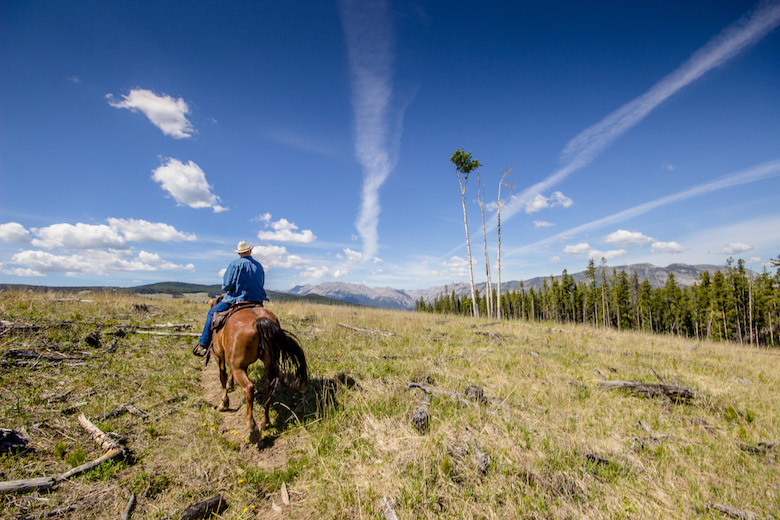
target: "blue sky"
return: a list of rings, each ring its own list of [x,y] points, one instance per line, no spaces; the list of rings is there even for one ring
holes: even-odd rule
[[[295,285],[335,280],[411,289],[468,280],[466,245],[458,179],[449,158],[460,147],[481,161],[490,263],[496,280],[496,205],[501,174],[511,168],[501,195],[502,280],[583,271],[590,257],[615,265],[644,262],[663,266],[674,263],[723,265],[728,257],[742,258],[758,271],[780,252],[780,2],[713,1],[667,2],[382,2],[370,1],[276,2],[266,1],[54,2],[0,1],[0,282],[45,285],[135,285],[168,280],[217,284],[238,240],[257,244],[253,255],[267,267],[266,288],[284,290]],[[483,239],[476,176],[470,175],[465,189],[476,281],[485,278]]]

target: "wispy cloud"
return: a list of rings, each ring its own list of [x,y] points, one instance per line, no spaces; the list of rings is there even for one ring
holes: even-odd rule
[[[105,96],[112,107],[128,109],[133,112],[140,111],[156,126],[165,134],[177,139],[190,138],[195,130],[187,117],[189,113],[189,105],[181,98],[175,99],[168,95],[157,95],[153,91],[145,89],[133,89],[127,95],[123,95],[121,101],[115,101],[112,93]]]
[[[780,24],[780,3],[763,3],[718,34],[669,75],[665,77],[643,94],[613,112],[596,124],[586,129],[566,144],[561,157],[563,166],[545,179],[525,189],[508,204],[502,213],[502,217],[509,218],[525,208],[535,200],[536,195],[561,182],[572,173],[587,165],[615,140],[640,122],[657,107],[680,90],[694,82],[710,71],[721,65],[764,37]]]
[[[379,190],[395,166],[397,142],[400,134],[400,115],[395,122],[390,115],[393,98],[394,46],[394,32],[388,6],[383,0],[342,0],[340,4],[350,66],[354,115],[354,138],[356,157],[362,168],[364,177],[360,208],[356,226],[363,243],[363,257],[367,259],[375,256],[378,248],[378,226],[380,210]]]
[[[780,176],[780,158],[743,170],[722,177],[713,181],[694,186],[685,190],[656,199],[566,230],[532,244],[514,249],[509,253],[516,253],[555,241],[564,240],[581,233],[588,232],[620,223],[663,206],[728,188]]]
[[[176,159],[168,158],[166,163],[154,170],[152,178],[180,204],[195,208],[212,208],[214,212],[220,212],[228,210],[219,204],[221,200],[211,192],[212,187],[208,183],[204,172],[198,165],[191,161],[185,164]]]

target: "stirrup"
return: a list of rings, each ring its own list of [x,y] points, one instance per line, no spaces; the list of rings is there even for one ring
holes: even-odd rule
[[[199,344],[197,344],[193,347],[192,351],[194,355],[199,356],[205,356],[208,352],[209,349]]]

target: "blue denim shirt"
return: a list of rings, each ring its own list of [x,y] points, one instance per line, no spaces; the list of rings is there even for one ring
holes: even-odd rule
[[[254,302],[260,302],[268,299],[264,287],[264,270],[261,264],[250,256],[238,258],[229,264],[223,277],[222,290],[227,293],[223,301],[230,304],[243,301]]]

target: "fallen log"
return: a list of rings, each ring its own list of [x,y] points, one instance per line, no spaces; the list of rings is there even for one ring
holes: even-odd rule
[[[394,501],[391,499],[389,499],[384,495],[380,501],[380,507],[386,520],[398,520],[398,517],[394,510]]]
[[[25,493],[37,490],[46,490],[51,488],[56,485],[57,482],[55,478],[49,477],[42,477],[29,479],[0,482],[0,494],[17,493]]]
[[[127,332],[132,332],[138,334],[154,335],[161,336],[184,337],[199,337],[202,335],[198,333],[169,332],[156,331],[146,330],[131,330]]]
[[[182,513],[180,519],[183,520],[193,520],[207,517],[214,513],[219,514],[229,507],[227,503],[220,494],[206,500],[188,506]]]
[[[78,417],[79,422],[84,429],[90,434],[95,442],[105,451],[114,450],[119,450],[127,453],[127,448],[109,437],[101,430],[96,426],[82,413]]]
[[[129,520],[135,507],[136,503],[136,496],[133,492],[130,497],[127,505],[122,515],[121,520]]]
[[[637,394],[647,397],[664,397],[674,402],[687,402],[693,400],[695,395],[692,391],[686,388],[678,386],[666,384],[661,384],[645,383],[633,381],[601,381],[598,386],[607,389],[625,389]]]
[[[126,456],[126,452],[121,449],[111,449],[102,456],[97,459],[74,468],[57,477],[56,481],[62,481],[86,472],[100,465],[101,464],[110,460],[123,458]]]
[[[129,403],[120,406],[112,410],[97,417],[98,420],[104,420],[114,418],[119,416],[125,413],[129,413],[137,416],[143,419],[148,419],[148,414],[134,405]]]
[[[388,332],[384,332],[377,330],[365,328],[356,327],[341,323],[338,323],[339,326],[345,328],[355,331],[373,335],[393,336],[396,334]]]
[[[742,520],[759,520],[759,516],[749,511],[737,509],[735,508],[719,504],[713,504],[711,503],[707,505],[709,509],[712,509],[728,517],[737,519]]]
[[[64,507],[52,510],[34,514],[31,514],[20,518],[19,520],[40,520],[46,518],[54,517],[66,514],[79,508],[80,504],[76,503]]]

